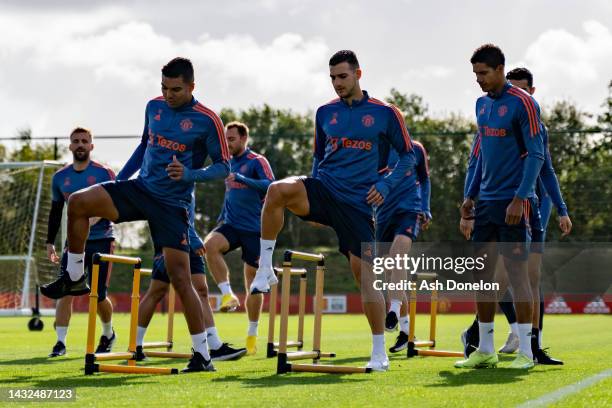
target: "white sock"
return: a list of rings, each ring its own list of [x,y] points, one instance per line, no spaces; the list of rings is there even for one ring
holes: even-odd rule
[[[395,300],[391,300],[390,307],[390,312],[394,312],[399,319],[400,316],[401,300],[399,300],[393,299]]]
[[[224,295],[232,294],[233,292],[230,284],[229,281],[225,281],[218,284],[218,287],[221,291],[223,296]]]
[[[275,246],[276,240],[270,240],[260,239],[260,254],[259,267],[272,267],[272,257]]]
[[[533,358],[531,347],[531,337],[532,323],[525,323],[523,324],[518,324],[519,338],[519,351],[531,358]]]
[[[489,354],[494,352],[494,322],[489,322],[485,323],[479,321],[479,346],[478,348],[480,352]]]
[[[540,329],[538,335],[538,342],[539,348],[542,348],[542,338],[543,334],[542,333],[542,329]]]
[[[377,356],[386,355],[385,346],[385,338],[384,334],[376,335],[373,334],[372,337],[372,356],[376,355]]]
[[[136,345],[138,346],[142,346],[144,341],[144,337],[146,333],[147,329],[147,327],[138,326],[137,329],[137,334]]]
[[[205,360],[210,360],[210,357],[207,342],[207,338],[206,331],[197,334],[191,335],[192,342],[192,346],[195,352],[199,352],[203,356]]]
[[[66,271],[68,272],[69,276],[72,281],[76,281],[80,279],[84,274],[84,260],[85,254],[81,253],[77,254],[69,252],[67,254],[67,262]]]
[[[410,333],[409,332],[409,322],[410,324],[409,316],[407,315],[403,317],[398,318],[400,319],[399,320],[400,331],[405,333],[406,334]]]
[[[112,337],[113,331],[112,324],[112,320],[108,321],[110,322],[102,322],[102,335],[103,335],[109,339]]]
[[[213,326],[214,327],[208,327],[206,328],[207,338],[208,343],[211,350],[215,350],[219,349],[222,345],[223,344],[220,339],[218,335],[217,329]]]
[[[258,321],[249,321],[248,328],[248,336],[257,336],[258,334]]]
[[[67,334],[68,326],[57,326],[56,324],[56,328],[55,328],[57,336],[57,341],[59,341],[63,343],[65,346],[66,342],[66,338]]]
[[[511,332],[516,335],[518,336],[519,334],[518,327],[518,323],[516,322],[510,324]]]

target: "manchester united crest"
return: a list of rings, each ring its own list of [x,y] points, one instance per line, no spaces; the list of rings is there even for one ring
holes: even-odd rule
[[[193,128],[193,124],[191,120],[189,119],[183,119],[180,123],[180,128],[181,126],[182,131],[188,131]]]
[[[508,111],[508,109],[506,105],[501,105],[498,109],[498,115],[501,117],[505,116],[505,115]]]
[[[366,127],[371,127],[375,122],[374,117],[371,115],[367,114],[362,117],[362,124]]]

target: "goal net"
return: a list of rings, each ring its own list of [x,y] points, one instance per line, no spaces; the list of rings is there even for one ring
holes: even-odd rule
[[[47,222],[51,204],[51,182],[53,175],[63,164],[53,161],[43,161],[41,162],[0,162],[0,315],[31,315],[37,294],[37,285],[53,280],[57,274],[57,266],[47,260],[46,245]],[[53,303],[47,299],[42,298],[41,311],[45,314],[52,312]],[[55,246],[62,249],[65,236],[65,215],[62,221],[62,232]]]

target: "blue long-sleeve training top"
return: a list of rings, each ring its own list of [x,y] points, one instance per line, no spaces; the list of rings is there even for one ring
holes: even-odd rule
[[[430,203],[430,195],[431,187],[427,154],[426,150],[420,142],[412,140],[416,159],[415,167],[407,171],[403,179],[389,194],[380,208],[377,213],[377,219],[378,223],[384,223],[396,214],[403,212],[412,212],[423,213],[426,217],[431,218]],[[389,155],[389,168],[393,168],[398,159],[397,153],[392,150]]]
[[[544,126],[543,138],[545,150],[545,159],[538,178],[536,189],[537,194],[541,202],[544,202],[549,197],[556,209],[559,216],[568,216],[568,210],[561,193],[557,176],[552,163],[552,159],[550,153],[548,139],[549,139],[547,130]]]
[[[262,155],[255,153],[248,148],[240,155],[230,160],[231,172],[235,174],[235,181],[225,181],[226,189],[222,211],[218,219],[240,230],[260,232],[261,214],[263,203],[268,186],[274,181],[274,174],[266,158]]]
[[[536,101],[523,90],[506,83],[499,95],[488,94],[479,98],[476,103],[476,113],[480,142],[476,168],[467,196],[474,198],[478,195],[481,200],[502,200],[517,197],[523,199],[535,196],[535,184],[544,160],[543,126],[540,120],[540,111]]]
[[[536,190],[536,194],[540,200],[540,207],[543,225],[547,225],[550,212],[550,203],[554,204],[560,217],[568,215],[567,207],[562,197],[558,180],[553,165],[549,149],[547,128],[543,126],[542,136],[545,152],[545,158],[537,179]],[[466,175],[464,190],[464,196],[468,197],[468,189],[474,178],[476,171],[477,158],[480,152],[480,135],[477,133],[474,138]],[[476,181],[475,189],[479,189],[479,181]],[[477,176],[478,180],[482,179],[479,171]],[[478,190],[474,190],[473,194],[477,194]]]
[[[409,134],[400,111],[394,106],[370,97],[364,90],[363,98],[350,104],[341,99],[336,99],[318,108],[316,113],[313,169],[312,176],[319,179],[340,201],[370,215],[373,211],[366,198],[368,190],[374,185],[384,198],[403,178],[405,173],[414,166],[416,160]],[[385,168],[389,145],[398,152],[399,159],[394,170],[383,179],[379,178],[379,170]]]
[[[166,204],[188,208],[191,198],[195,181],[203,181],[228,176],[230,156],[222,122],[218,115],[200,103],[194,98],[188,103],[176,109],[169,107],[162,96],[148,102],[145,112],[145,124],[141,142],[119,174],[117,179],[126,180],[140,168],[137,181],[155,198]],[[186,167],[182,180],[176,181],[169,178],[166,168],[173,160],[173,156]],[[211,157],[212,165],[202,168],[207,157]]]
[[[87,168],[81,171],[76,171],[72,164],[66,166],[56,172],[52,179],[52,201],[63,204],[68,201],[69,196],[74,192],[88,187],[92,185],[116,179],[113,171],[108,167],[95,161],[91,160]],[[97,223],[90,227],[88,240],[93,240],[109,238],[113,238],[113,228],[111,223],[105,219],[101,219]],[[56,237],[54,236],[49,240],[53,241]]]

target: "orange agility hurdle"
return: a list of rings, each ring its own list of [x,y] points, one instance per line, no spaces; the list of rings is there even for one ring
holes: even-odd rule
[[[299,284],[298,317],[298,332],[296,341],[287,341],[287,347],[295,347],[300,352],[304,345],[303,337],[304,335],[304,321],[306,301],[307,270],[303,268],[291,268],[290,271],[291,276],[299,276],[300,280]],[[275,332],[276,309],[278,292],[278,284],[271,285],[269,304],[269,325],[268,330],[267,357],[271,358],[276,356],[279,343],[274,342]],[[274,267],[274,271],[278,277],[282,277],[283,268]]]
[[[140,258],[106,254],[95,253],[93,257],[91,288],[89,296],[89,306],[86,353],[85,358],[85,375],[91,375],[96,372],[105,372],[139,374],[178,374],[178,369],[174,368],[148,367],[136,366],[136,336],[140,293],[141,262]],[[133,279],[131,299],[129,345],[128,352],[94,353],[94,347],[96,324],[99,266],[101,262],[110,262],[133,265]],[[112,360],[126,360],[128,365],[99,364],[98,361],[110,361]]]
[[[357,373],[370,373],[371,369],[364,367],[343,366],[319,364],[319,358],[324,357],[335,357],[335,353],[321,353],[321,338],[323,303],[324,274],[325,270],[323,254],[313,254],[296,251],[288,250],[284,254],[284,259],[281,277],[282,281],[281,296],[281,305],[280,328],[277,356],[277,374],[292,372],[338,373],[342,374]],[[296,274],[303,275],[302,270],[293,270],[292,265],[293,258],[316,263],[314,309],[313,351],[299,351],[291,353],[287,351],[289,346],[288,334],[289,307],[291,284],[291,276]],[[303,300],[300,304],[300,309],[304,309],[306,288],[304,276],[304,284],[300,286],[300,294],[304,293]],[[305,364],[289,363],[289,361],[313,358],[313,364]],[[272,323],[271,327],[272,340],[268,339],[272,345],[272,351],[275,351],[273,342],[274,328]],[[302,343],[299,347],[303,347],[303,331],[298,337],[298,343]],[[275,298],[274,303],[270,302],[270,312],[275,311]],[[303,312],[300,325],[303,329]]]
[[[407,356],[409,358],[416,356],[451,357],[465,357],[463,352],[440,350],[436,350],[436,331],[437,317],[438,293],[435,289],[431,291],[430,306],[430,328],[429,341],[415,341],[415,326],[417,302],[417,293],[416,288],[410,291],[409,308],[409,315],[410,315]],[[438,274],[432,273],[416,273],[416,280],[432,280],[436,278]],[[418,347],[427,347],[430,349],[421,349]]]
[[[176,293],[171,283],[168,290],[168,311],[167,330],[166,341],[148,342],[143,343],[142,348],[146,357],[177,358],[188,359],[193,355],[190,353],[173,352],[173,335],[174,319],[176,300]],[[152,276],[152,270],[143,268],[140,272],[141,277],[144,276]],[[151,349],[158,349],[163,347],[167,351],[157,351]],[[144,350],[148,350],[145,353]]]

